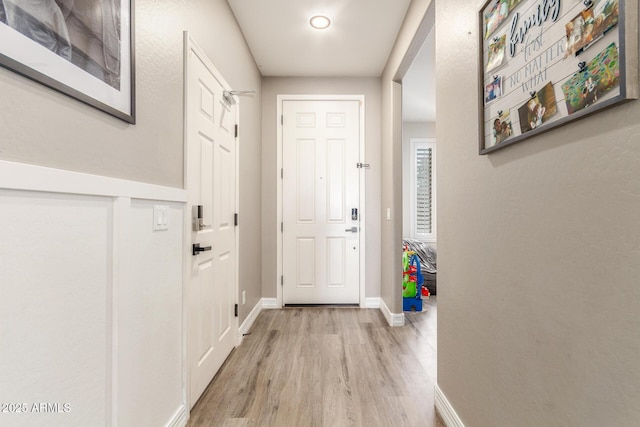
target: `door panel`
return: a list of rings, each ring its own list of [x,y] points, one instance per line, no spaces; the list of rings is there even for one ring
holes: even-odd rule
[[[298,287],[315,287],[315,282],[316,270],[315,265],[316,255],[315,248],[316,246],[314,238],[299,238],[297,244],[297,253],[298,253],[296,270],[297,272],[297,283]]]
[[[358,101],[283,101],[283,166],[284,170],[283,185],[283,303],[291,304],[359,303],[359,220],[352,220],[351,209],[359,209],[359,174],[356,166],[359,160],[360,128],[360,105]]]
[[[327,238],[327,286],[335,288],[338,287],[345,288],[345,267],[344,263],[345,257],[345,251],[346,243],[344,238],[338,237],[339,238]]]
[[[196,214],[198,205],[202,206],[202,227],[195,219],[190,232],[191,240],[187,249],[191,252],[191,244],[197,243],[205,250],[190,257],[188,288],[188,348],[190,392],[190,403],[192,407],[236,344],[237,323],[233,309],[237,287],[236,280],[236,257],[234,216],[236,203],[236,141],[231,132],[237,108],[228,104],[223,97],[224,86],[207,61],[198,52],[191,50],[188,57],[188,69],[186,113],[187,141],[187,183],[189,210]]]
[[[345,186],[345,140],[329,140],[327,143],[327,184],[328,216],[328,222],[344,224],[346,211],[345,210],[346,195]]]
[[[296,193],[298,210],[298,222],[315,223],[315,204],[316,196],[315,192],[316,160],[315,152],[316,148],[316,144],[315,140],[307,139],[301,139],[296,141],[297,153],[297,162],[296,166],[298,179],[297,182],[297,189]]]

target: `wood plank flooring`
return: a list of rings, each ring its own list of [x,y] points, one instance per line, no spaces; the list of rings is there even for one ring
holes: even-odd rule
[[[437,308],[434,296],[424,304],[424,312],[407,314],[407,327],[390,328],[379,310],[354,308],[290,308],[262,311],[242,344],[233,351],[192,411],[188,426],[271,426],[282,427],[400,426],[445,427],[434,411],[434,387],[436,380],[436,326]]]

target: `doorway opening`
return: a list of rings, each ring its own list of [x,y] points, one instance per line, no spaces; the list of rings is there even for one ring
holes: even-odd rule
[[[420,285],[416,285],[416,296],[420,301],[415,307],[411,304],[403,304],[406,324],[411,327],[421,330],[429,342],[433,344],[423,356],[433,368],[432,375],[437,376],[437,276],[437,191],[436,172],[437,160],[436,115],[435,24],[435,6],[433,1],[427,11],[398,72],[397,80],[402,82],[402,200],[403,215],[402,224],[403,246],[407,246],[408,254],[414,253],[418,259],[425,292]],[[410,299],[405,297],[403,291],[403,303]]]
[[[414,58],[402,80],[402,133],[403,235],[403,245],[418,255],[424,283],[430,295],[434,297],[437,293],[437,265],[436,261],[437,245],[437,181],[436,176],[437,154],[435,90],[435,30],[431,28]]]

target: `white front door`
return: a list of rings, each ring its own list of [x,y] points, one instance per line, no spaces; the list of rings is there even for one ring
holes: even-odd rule
[[[319,101],[283,100],[283,193],[283,304],[359,304],[359,234],[360,220],[358,163],[360,142],[360,102],[356,100],[325,100]]]
[[[236,233],[234,219],[236,204],[236,141],[235,137],[236,107],[224,101],[223,93],[226,83],[196,46],[188,42],[188,65],[186,97],[187,166],[186,185],[188,192],[188,210],[191,215],[188,248],[190,260],[187,267],[189,273],[188,288],[188,349],[191,407],[195,404],[217,371],[236,344],[238,326],[234,311],[236,299]]]

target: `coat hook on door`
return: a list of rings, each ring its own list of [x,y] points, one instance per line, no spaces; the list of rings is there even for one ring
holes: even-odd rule
[[[226,103],[231,104],[231,105],[235,104],[235,100],[232,96],[239,95],[245,95],[254,94],[257,92],[254,90],[233,91],[229,91],[225,90],[224,92],[223,90],[223,97]]]

